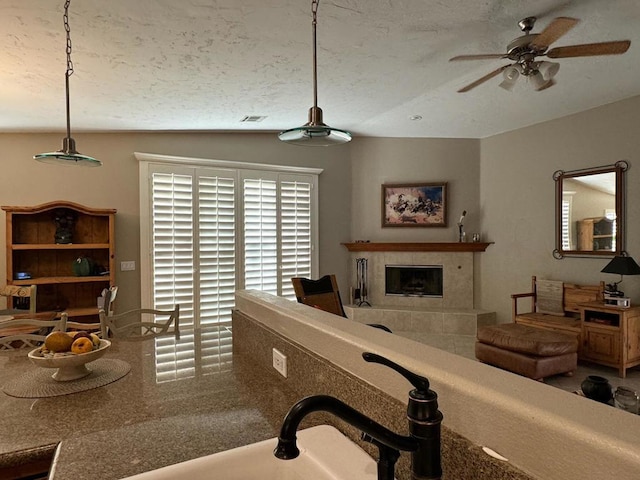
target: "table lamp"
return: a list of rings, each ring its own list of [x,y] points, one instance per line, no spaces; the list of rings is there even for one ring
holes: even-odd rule
[[[606,273],[619,274],[621,277],[619,281],[606,285],[605,293],[610,296],[623,297],[624,293],[618,290],[617,285],[623,281],[623,275],[636,275],[640,274],[640,267],[631,256],[615,256],[600,272]]]

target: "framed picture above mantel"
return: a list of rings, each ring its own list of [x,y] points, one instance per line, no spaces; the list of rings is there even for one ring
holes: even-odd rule
[[[422,182],[424,183],[382,184],[382,227],[447,227],[447,182],[433,183]]]

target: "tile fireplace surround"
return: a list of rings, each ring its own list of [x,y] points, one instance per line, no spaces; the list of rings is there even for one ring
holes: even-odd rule
[[[490,244],[482,243],[440,243],[422,243],[418,244],[406,243],[352,243],[344,245],[350,250],[350,287],[356,286],[356,258],[367,258],[368,280],[368,302],[375,307],[410,307],[418,309],[474,309],[474,282],[473,259],[474,252],[482,252]],[[385,295],[385,265],[443,265],[443,298],[410,297]],[[351,296],[349,291],[349,296],[343,295],[347,301]]]
[[[478,326],[496,324],[496,312],[474,309],[474,286],[473,255],[486,249],[489,243],[355,243],[344,245],[350,250],[351,286],[356,286],[356,258],[367,258],[367,284],[368,292],[367,299],[372,308],[365,306],[358,308],[354,305],[345,305],[345,312],[350,319],[362,323],[376,323],[383,324],[399,334],[411,336],[415,334],[464,335],[475,337]],[[385,265],[443,265],[443,298],[437,298],[385,295]],[[348,296],[344,294],[344,300],[351,301],[351,291]]]

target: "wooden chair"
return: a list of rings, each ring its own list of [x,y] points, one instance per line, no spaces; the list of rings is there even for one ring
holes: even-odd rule
[[[299,277],[291,278],[297,301],[304,304],[344,317],[346,316],[342,303],[335,275],[326,275],[316,280]]]
[[[8,315],[23,314],[27,313],[32,314],[36,314],[36,301],[37,285],[26,286],[6,285],[0,288],[0,296],[7,297],[7,308],[3,310],[0,310],[0,315]],[[16,308],[28,303],[28,308]],[[9,299],[11,300],[12,308],[9,308]]]
[[[65,323],[67,319],[66,315],[56,318],[56,312],[46,312],[2,322],[0,324],[0,350],[11,350],[21,348],[34,348],[42,344],[49,333],[56,330],[65,331],[67,327]]]
[[[99,309],[100,322],[103,329],[103,336],[111,335],[114,339],[119,338],[133,340],[140,340],[157,337],[162,335],[173,334],[177,340],[180,338],[179,326],[179,304],[176,304],[173,310],[143,309],[135,309],[121,314],[113,315],[107,315],[104,309]],[[169,328],[173,325],[173,329]]]
[[[340,316],[348,318],[344,310],[335,275],[326,275],[316,280],[309,279],[301,277],[295,277],[291,278],[296,298],[298,302]],[[368,325],[392,333],[389,328],[380,324],[368,324]]]

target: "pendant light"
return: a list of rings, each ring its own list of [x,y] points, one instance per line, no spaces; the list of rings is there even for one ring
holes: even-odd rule
[[[351,134],[346,131],[330,127],[323,123],[322,109],[317,106],[317,43],[316,39],[317,11],[320,0],[312,0],[312,18],[313,54],[313,82],[314,104],[309,111],[309,121],[303,126],[286,130],[279,133],[279,139],[284,142],[295,145],[308,146],[328,146],[346,143],[351,141]]]
[[[70,35],[70,29],[68,19],[68,11],[71,0],[66,0],[64,7],[64,13],[63,18],[66,35],[66,45],[67,67],[65,75],[66,99],[66,121],[67,135],[63,140],[62,149],[55,152],[36,154],[33,158],[41,162],[46,163],[95,167],[101,166],[102,162],[92,157],[81,154],[76,150],[75,141],[71,136],[70,115],[69,84],[69,78],[74,73],[73,64],[71,60],[72,45]]]

